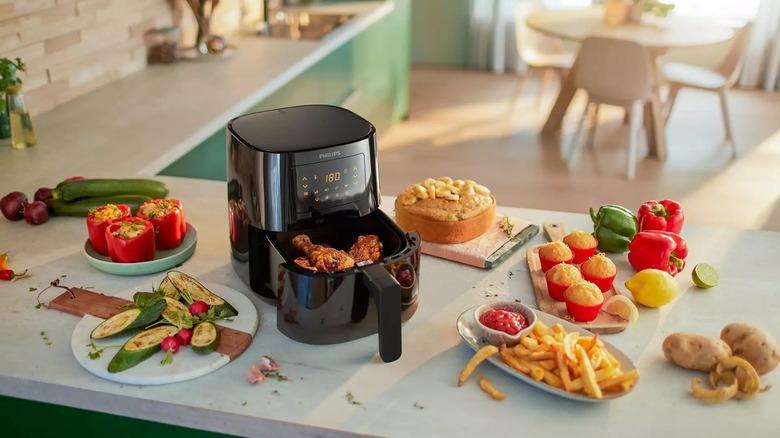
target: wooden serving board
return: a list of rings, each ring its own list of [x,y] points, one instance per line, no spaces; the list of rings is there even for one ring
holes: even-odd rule
[[[73,296],[67,291],[49,302],[47,307],[83,317],[73,331],[71,342],[74,358],[89,372],[107,380],[134,385],[156,385],[184,381],[205,375],[218,369],[236,358],[248,348],[258,327],[258,316],[256,308],[245,295],[226,286],[206,284],[205,286],[224,298],[238,310],[239,315],[229,320],[223,320],[217,325],[221,337],[214,353],[203,355],[198,354],[188,348],[183,348],[175,354],[173,364],[163,366],[159,364],[163,353],[158,353],[133,368],[117,373],[109,373],[106,366],[117,350],[131,335],[125,335],[99,340],[91,340],[89,335],[92,329],[103,320],[119,312],[123,307],[131,302],[133,292],[120,293],[119,296],[111,296],[79,288],[72,288]],[[90,342],[101,348],[106,347],[104,353],[97,359],[89,358]]]
[[[123,307],[132,302],[115,296],[104,295],[100,293],[78,288],[71,288],[75,296],[73,298],[67,291],[49,302],[48,307],[54,309],[80,316],[89,315],[102,319],[106,319],[120,312]],[[232,360],[239,356],[251,343],[253,335],[217,324],[220,334],[219,344],[215,350],[220,353],[227,355]]]
[[[529,248],[527,252],[527,258],[530,276],[538,308],[543,312],[565,319],[569,319],[565,304],[550,297],[547,287],[545,275],[541,268],[541,264],[538,252],[540,244]],[[573,321],[573,323],[593,332],[601,334],[609,334],[621,332],[628,326],[629,321],[614,315],[608,314],[602,310],[596,319],[588,323]],[[551,222],[545,222],[543,226],[544,231],[550,241],[561,240],[565,234],[563,223]],[[604,301],[620,292],[613,286],[610,290],[604,293]]]

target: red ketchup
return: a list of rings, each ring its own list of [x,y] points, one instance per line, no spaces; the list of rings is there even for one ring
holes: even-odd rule
[[[518,333],[528,325],[527,319],[520,313],[502,309],[493,309],[482,314],[479,319],[480,323],[489,328],[507,333],[507,334],[514,335]]]

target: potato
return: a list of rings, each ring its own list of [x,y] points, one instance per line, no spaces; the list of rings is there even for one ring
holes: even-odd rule
[[[663,350],[667,359],[680,367],[704,371],[709,371],[720,361],[731,356],[731,350],[727,344],[721,340],[697,334],[689,333],[675,333],[666,337],[663,343]]]
[[[763,375],[775,369],[780,363],[780,347],[771,334],[762,329],[747,323],[731,323],[723,328],[719,337],[731,347],[734,355],[743,358],[752,365],[759,374]]]

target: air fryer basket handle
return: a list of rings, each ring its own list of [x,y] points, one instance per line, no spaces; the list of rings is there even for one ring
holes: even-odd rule
[[[401,355],[401,289],[399,284],[381,264],[376,264],[363,269],[364,280],[376,305],[378,314],[378,330],[379,352],[381,359],[385,362],[391,362],[397,360]]]

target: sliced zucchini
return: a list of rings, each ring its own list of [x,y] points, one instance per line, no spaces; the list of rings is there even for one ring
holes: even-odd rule
[[[136,320],[141,313],[141,309],[133,308],[116,314],[103,321],[93,329],[90,335],[91,339],[101,339],[116,335],[130,329],[131,324]]]
[[[179,291],[176,288],[168,277],[166,276],[158,287],[158,291],[160,291],[167,297],[172,298],[176,300],[180,299]]]
[[[115,315],[103,321],[92,331],[90,335],[92,339],[101,339],[120,334],[132,329],[138,328],[149,324],[157,320],[160,316],[165,308],[165,301],[159,300],[156,302],[149,302],[142,306],[126,310]]]
[[[170,271],[166,276],[185,299],[185,301],[194,301],[201,300],[214,309],[216,315],[225,318],[238,315],[238,311],[224,299],[210,291],[199,282],[190,276],[178,271]]]
[[[215,350],[219,342],[219,330],[216,325],[210,322],[203,322],[195,326],[190,343],[192,350],[200,354],[208,354]]]
[[[165,309],[162,313],[162,318],[166,320],[167,322],[176,326],[190,328],[192,323],[187,320],[192,316],[186,306],[181,302],[166,296],[164,299],[166,304]]]
[[[164,338],[175,335],[179,329],[171,325],[161,325],[144,331],[134,336],[123,345],[112,359],[107,368],[110,373],[116,373],[124,371],[135,366],[151,356],[156,352],[160,350],[160,344]]]

